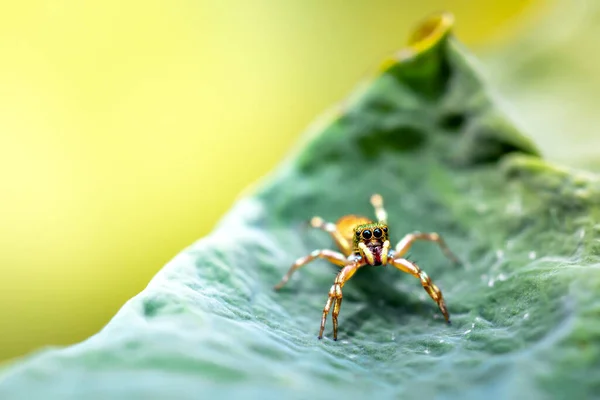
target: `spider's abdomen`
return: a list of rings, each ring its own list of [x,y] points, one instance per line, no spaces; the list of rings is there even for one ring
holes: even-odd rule
[[[336,223],[336,227],[339,233],[350,243],[352,243],[354,239],[355,227],[364,224],[368,224],[372,222],[371,220],[365,217],[357,215],[347,215],[340,218]]]

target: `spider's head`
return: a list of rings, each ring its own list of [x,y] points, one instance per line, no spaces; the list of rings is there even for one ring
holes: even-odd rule
[[[385,265],[387,262],[387,258],[389,250],[388,228],[386,224],[382,223],[371,223],[367,224],[359,225],[354,229],[354,249],[371,265]]]

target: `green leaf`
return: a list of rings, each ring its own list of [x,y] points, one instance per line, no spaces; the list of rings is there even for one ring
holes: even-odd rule
[[[167,264],[143,292],[128,302],[102,331],[84,342],[64,349],[44,351],[15,363],[0,374],[0,399],[64,398],[84,399],[185,398],[426,398],[487,399],[584,398],[600,392],[600,300],[599,241],[600,185],[596,176],[552,166],[538,158],[536,148],[511,125],[478,76],[473,59],[451,34],[452,16],[444,14],[429,18],[416,31],[410,46],[384,65],[381,72],[310,133],[302,147],[259,186],[239,201],[211,234],[189,247]],[[300,270],[280,293],[271,290],[295,259],[317,248],[333,248],[327,233],[308,229],[305,222],[315,214],[332,221],[347,213],[373,215],[368,199],[373,192],[384,195],[394,241],[415,230],[440,232],[465,264],[453,266],[432,243],[416,244],[410,255],[443,291],[454,324],[448,326],[417,280],[390,267],[364,267],[345,285],[338,340],[332,341],[330,321],[322,341],[317,340],[320,317],[337,269],[320,260]]]

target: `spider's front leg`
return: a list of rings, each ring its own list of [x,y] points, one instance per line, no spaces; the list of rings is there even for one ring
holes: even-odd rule
[[[338,252],[330,250],[324,249],[326,250],[316,250],[304,257],[299,258],[295,262],[290,268],[286,274],[278,284],[274,286],[275,290],[281,289],[289,280],[295,271],[317,258],[321,258],[325,259],[338,266],[342,267],[348,264],[348,259],[342,254]]]
[[[450,317],[441,291],[431,280],[428,275],[415,264],[403,258],[394,258],[388,262],[401,271],[408,273],[420,280],[424,289],[437,304],[441,311],[447,323],[450,323]]]
[[[405,255],[416,241],[428,241],[437,243],[440,248],[446,257],[452,261],[457,264],[462,264],[458,258],[449,248],[441,236],[437,233],[427,233],[415,232],[406,235],[398,243],[395,250],[396,254],[396,257],[401,257]]]
[[[342,292],[342,288],[345,284],[364,263],[364,262],[357,261],[352,264],[345,266],[337,275],[328,295],[328,299],[324,308],[323,311],[319,333],[318,338],[322,339],[325,327],[327,316],[332,306],[333,306],[332,318],[333,322],[333,339],[337,341],[338,323],[338,317],[340,310],[343,296]]]

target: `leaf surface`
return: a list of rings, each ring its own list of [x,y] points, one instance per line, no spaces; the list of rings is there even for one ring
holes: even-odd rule
[[[536,399],[548,396],[582,398],[599,391],[600,321],[598,245],[600,190],[597,176],[552,166],[539,159],[534,145],[511,124],[478,75],[474,59],[451,34],[452,17],[444,14],[429,18],[417,28],[409,46],[383,65],[382,71],[309,132],[299,149],[263,182],[238,201],[212,233],[184,250],[162,269],[143,292],[129,301],[102,331],[79,345],[37,353],[3,370],[0,376],[0,399],[63,398],[157,399],[234,398],[289,399],[376,398]],[[300,270],[280,293],[271,290],[295,259],[317,248],[334,248],[326,233],[308,229],[305,222],[315,214],[332,221],[351,213],[373,216],[368,199],[373,192],[384,195],[393,241],[414,230],[439,232],[464,262],[453,266],[432,243],[415,244],[409,258],[417,262],[443,291],[454,324],[448,325],[416,279],[389,267],[362,268],[345,287],[338,342],[332,341],[330,320],[323,340],[317,340],[320,317],[337,269],[320,260]]]

